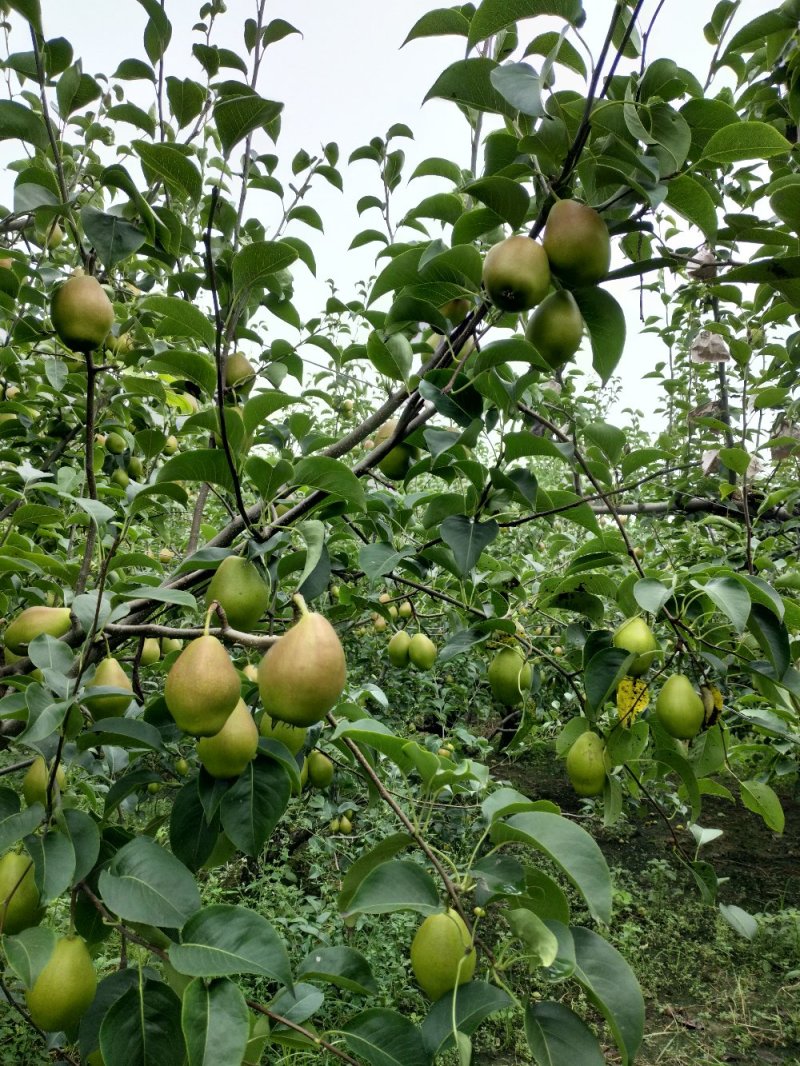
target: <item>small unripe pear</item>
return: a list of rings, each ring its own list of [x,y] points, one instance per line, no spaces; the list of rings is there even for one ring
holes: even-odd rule
[[[163,454],[170,456],[176,453],[179,447],[177,438],[173,435],[167,437],[162,449]]]
[[[604,745],[601,737],[590,730],[580,735],[569,750],[566,761],[566,768],[571,783],[578,796],[591,797],[599,794],[603,791],[606,775],[604,756]]]
[[[426,918],[418,929],[411,946],[411,964],[417,982],[431,1000],[437,1000],[457,986],[471,980],[476,966],[476,954],[469,931],[460,915],[452,908],[445,913],[433,914]]]
[[[119,433],[113,431],[108,433],[105,439],[105,448],[110,454],[119,455],[125,452],[127,445],[125,438]]]
[[[23,795],[28,806],[38,803],[46,805],[47,792],[50,770],[42,756],[37,756],[28,769],[23,779],[22,786]],[[66,786],[66,775],[63,767],[59,765],[56,772],[53,794],[53,799],[57,803],[60,797],[60,791]]]
[[[226,359],[225,366],[225,388],[234,389],[245,397],[250,393],[256,376],[256,370],[247,358],[242,352],[235,352]]]
[[[560,290],[551,294],[534,310],[526,329],[526,337],[537,349],[539,353],[553,369],[558,369],[571,359],[580,346],[584,324],[580,310],[574,296],[566,290]]]
[[[95,720],[111,717],[119,717],[124,715],[133,698],[132,682],[114,657],[106,657],[97,667],[93,680],[86,685],[87,694],[84,698],[84,702]],[[112,694],[93,696],[89,695],[89,690],[98,687],[111,687],[125,690],[129,695],[116,695]]]
[[[39,923],[44,915],[44,910],[40,905],[40,895],[35,883],[33,861],[26,852],[8,851],[0,859],[0,930],[4,934],[15,935],[24,929]]]
[[[254,627],[266,610],[269,603],[270,595],[269,589],[254,563],[247,559],[234,555],[224,558],[208,585],[205,603],[210,604],[213,600],[217,600],[225,612],[227,620],[233,628],[248,631]]]
[[[334,774],[334,765],[332,761],[320,751],[313,750],[308,757],[308,778],[311,784],[316,788],[321,789],[325,789],[329,787],[333,780]]]
[[[144,639],[139,662],[143,666],[149,666],[158,662],[161,657],[161,648],[158,638],[152,637]]]
[[[54,637],[64,636],[71,628],[70,610],[66,607],[62,608],[43,606],[33,606],[25,609],[10,622],[4,634],[4,642],[7,648],[18,655],[26,655],[28,644],[41,634],[48,634]]]
[[[54,293],[51,303],[51,317],[54,329],[64,344],[73,351],[90,352],[103,344],[114,322],[114,310],[108,296],[95,277],[85,275],[68,278]]]
[[[409,647],[411,643],[411,638],[405,630],[400,630],[392,636],[387,646],[387,653],[391,663],[396,667],[403,668],[407,666],[409,661]]]
[[[573,287],[594,285],[605,277],[609,269],[611,256],[610,237],[604,221],[595,210],[576,201],[567,199],[558,201],[549,212],[543,237],[543,245],[553,271],[563,281]]]
[[[213,778],[222,779],[238,777],[257,753],[259,734],[258,728],[247,706],[240,698],[234,709],[219,732],[212,736],[202,738],[198,741],[197,748],[198,759]]]
[[[183,731],[196,736],[212,736],[220,731],[239,701],[240,695],[240,683],[238,675],[220,641],[210,635],[205,635],[190,642],[173,664],[167,677],[164,694],[167,706],[175,722]]]

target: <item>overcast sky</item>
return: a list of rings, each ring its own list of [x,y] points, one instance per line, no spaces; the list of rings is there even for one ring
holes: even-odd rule
[[[269,0],[267,19],[284,18],[302,31],[269,47],[258,86],[262,95],[285,102],[283,130],[277,149],[282,161],[280,180],[289,181],[288,163],[300,147],[316,154],[320,145],[332,140],[340,144],[345,185],[344,196],[322,181],[308,201],[320,212],[327,229],[324,235],[297,223],[292,232],[312,243],[318,262],[318,285],[299,280],[304,267],[295,268],[299,283],[296,292],[302,318],[315,314],[325,296],[324,278],[335,277],[343,299],[352,299],[355,283],[374,272],[376,244],[350,253],[347,248],[357,229],[380,225],[377,212],[358,217],[354,207],[359,196],[378,192],[375,168],[365,161],[346,167],[348,153],[399,121],[413,128],[415,140],[398,142],[408,155],[408,176],[420,160],[437,154],[468,165],[470,131],[456,107],[436,100],[422,106],[422,99],[442,69],[463,56],[464,38],[449,37],[421,40],[400,47],[409,29],[423,13],[445,3],[421,0]],[[67,36],[88,73],[112,73],[123,58],[143,55],[142,34],[147,16],[137,1],[41,0],[46,37]],[[713,50],[704,40],[702,28],[716,5],[708,0],[667,0],[648,47],[648,60],[668,55],[704,79]],[[174,26],[166,73],[203,80],[203,72],[191,53],[191,43],[202,39],[192,28],[201,4],[195,0],[166,0],[166,10]],[[629,341],[620,371],[624,377],[638,377],[666,352],[659,342],[647,337],[637,341],[638,294],[630,281],[616,285],[613,292],[623,303],[629,323]],[[243,54],[242,27],[245,19],[255,14],[256,0],[227,0],[228,13],[218,19],[214,42]],[[613,6],[612,0],[587,0],[588,21],[582,32],[594,54],[598,53]],[[419,179],[400,191],[397,215],[428,194],[450,188],[443,179]],[[557,20],[541,18],[519,24],[523,44],[545,29],[563,25]],[[264,194],[255,204],[268,229],[280,216],[275,198]],[[763,11],[763,0],[743,0],[736,22],[741,23]],[[126,83],[141,105],[148,106],[146,82]],[[11,50],[24,50],[29,46],[23,32],[12,32]],[[117,138],[141,136],[133,127],[121,126]],[[657,0],[647,0],[644,25]],[[1,199],[11,200],[5,184]],[[560,71],[558,86],[568,84]]]

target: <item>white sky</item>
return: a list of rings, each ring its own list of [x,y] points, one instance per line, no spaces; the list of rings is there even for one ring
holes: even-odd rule
[[[419,40],[399,49],[409,29],[424,12],[447,4],[444,0],[347,0],[334,5],[328,0],[269,0],[266,18],[285,18],[304,34],[291,36],[269,47],[258,87],[262,95],[285,102],[283,129],[277,148],[282,164],[276,176],[287,184],[291,158],[300,147],[315,155],[323,142],[338,141],[345,187],[344,196],[321,180],[307,201],[320,212],[327,231],[323,235],[297,222],[290,231],[312,244],[318,262],[318,283],[312,284],[303,265],[296,267],[296,299],[302,319],[316,314],[327,294],[324,278],[336,278],[342,300],[354,298],[354,284],[374,272],[377,244],[348,253],[350,239],[360,228],[381,228],[378,212],[368,212],[359,220],[354,206],[359,196],[379,192],[376,167],[366,162],[345,165],[350,152],[397,121],[409,124],[416,139],[396,142],[407,153],[407,176],[422,159],[437,155],[468,165],[470,131],[455,106],[438,101],[420,103],[442,69],[463,56],[464,38],[449,37]],[[147,15],[135,0],[41,0],[46,37],[67,36],[88,73],[112,73],[124,57],[144,57],[142,34]],[[648,60],[667,55],[694,71],[703,82],[713,49],[704,41],[703,27],[716,5],[712,0],[667,0],[648,47]],[[191,54],[191,44],[202,38],[192,30],[200,0],[166,0],[166,10],[173,23],[173,40],[167,55],[167,73],[204,81],[204,73]],[[628,344],[619,371],[624,378],[636,380],[667,352],[658,341],[646,336],[637,341],[638,293],[630,280],[613,287],[628,316]],[[227,0],[227,14],[218,18],[214,42],[244,54],[241,31],[245,19],[255,14],[256,0]],[[584,0],[589,17],[582,32],[595,55],[598,51],[613,7],[613,0]],[[400,189],[395,217],[430,193],[451,188],[443,179],[419,179]],[[563,25],[559,20],[541,19],[520,23],[520,40],[524,45],[542,30]],[[268,230],[280,216],[276,198],[263,194],[256,203]],[[743,0],[736,20],[739,25],[763,11],[763,0]],[[143,106],[149,106],[146,82],[127,82],[132,97]],[[12,34],[11,50],[27,50],[29,43],[22,28]],[[117,139],[142,135],[131,127],[121,126]],[[274,332],[294,340],[294,333],[278,322]],[[641,407],[645,402],[640,390],[626,398]],[[1,183],[0,196],[9,202],[8,184]],[[647,0],[644,17],[655,9],[656,0]],[[398,239],[413,239],[413,231],[403,230]],[[440,236],[438,224],[432,225],[431,236]],[[559,87],[567,83],[559,67]],[[2,158],[12,158],[6,143]],[[265,137],[261,150],[272,150]],[[18,156],[18,141],[9,147]]]

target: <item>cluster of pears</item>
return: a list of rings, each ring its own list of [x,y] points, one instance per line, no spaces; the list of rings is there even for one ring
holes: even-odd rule
[[[400,629],[392,637],[387,646],[387,654],[393,666],[403,669],[412,663],[418,670],[425,671],[431,670],[438,656],[438,649],[432,639],[422,632],[410,636],[406,629]]]
[[[410,951],[412,968],[417,982],[431,1000],[437,1000],[456,987],[471,980],[476,967],[476,953],[469,930],[458,912],[449,908],[446,912],[431,915],[422,922],[413,940]]]
[[[610,266],[611,250],[608,229],[599,214],[588,206],[570,199],[558,200],[550,210],[541,243],[526,236],[513,236],[494,245],[485,256],[482,283],[491,302],[505,312],[522,312],[536,308],[527,325],[526,336],[553,369],[560,368],[574,355],[580,345],[583,332],[583,318],[571,289],[595,285],[605,277]],[[549,295],[553,274],[562,287]]]

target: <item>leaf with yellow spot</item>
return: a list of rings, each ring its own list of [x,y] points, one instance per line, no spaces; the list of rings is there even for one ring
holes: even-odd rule
[[[649,705],[649,691],[646,683],[640,679],[626,676],[619,683],[616,696],[618,713],[621,724],[626,727],[631,726]]]

